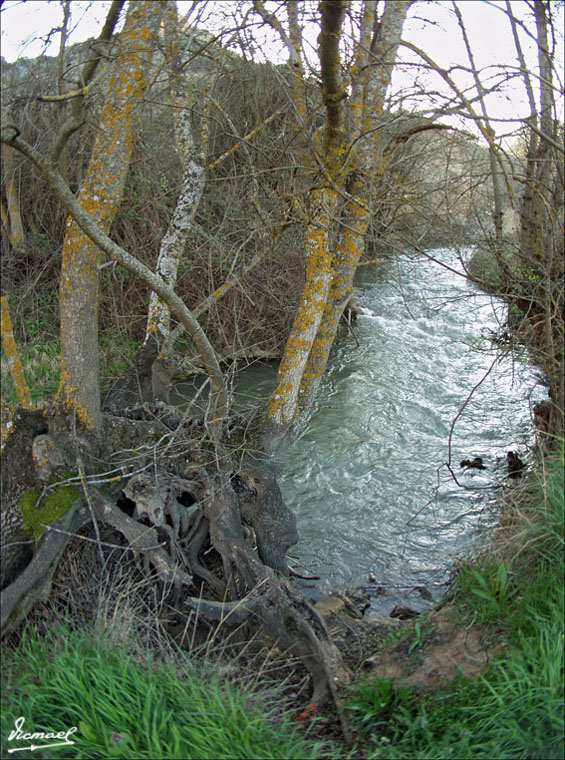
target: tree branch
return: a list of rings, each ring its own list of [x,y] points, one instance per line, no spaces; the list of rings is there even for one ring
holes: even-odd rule
[[[83,232],[110,258],[117,262],[148,285],[169,307],[171,311],[184,326],[200,354],[204,367],[210,378],[212,396],[215,403],[213,429],[218,430],[222,419],[227,415],[229,408],[227,391],[216,353],[198,322],[179,296],[174,293],[160,278],[141,262],[118,245],[94,222],[91,216],[80,204],[53,163],[46,160],[31,146],[17,134],[18,130],[9,124],[3,127],[1,141],[14,147],[30,160],[49,185],[53,193]]]
[[[95,55],[84,64],[80,76],[79,88],[72,93],[49,98],[45,96],[39,99],[59,100],[72,98],[72,112],[71,116],[63,128],[51,152],[50,158],[53,162],[57,163],[69,139],[84,123],[84,98],[88,91],[97,68],[102,58],[102,53],[94,47]],[[97,42],[106,42],[110,40],[125,0],[114,0],[107,15],[105,23]]]

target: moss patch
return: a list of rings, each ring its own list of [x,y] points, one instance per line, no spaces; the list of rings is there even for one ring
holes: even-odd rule
[[[45,530],[44,525],[49,524],[63,516],[71,507],[79,496],[79,488],[75,485],[63,484],[54,488],[48,489],[42,500],[41,498],[46,486],[40,485],[26,490],[22,495],[19,501],[19,506],[25,531],[34,539],[39,538]],[[50,478],[48,486],[57,483],[66,478],[74,477],[76,473],[66,471],[55,475]]]

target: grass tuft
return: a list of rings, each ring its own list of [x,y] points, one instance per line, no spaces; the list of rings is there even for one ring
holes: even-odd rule
[[[272,711],[252,708],[246,695],[221,679],[205,664],[193,662],[181,654],[165,663],[135,660],[126,645],[114,646],[105,638],[94,641],[87,633],[71,630],[61,624],[42,639],[35,628],[28,627],[23,633],[19,647],[5,661],[2,730],[4,752],[22,743],[5,744],[17,717],[24,716],[26,730],[59,732],[75,726],[79,729],[71,738],[77,742],[71,747],[50,747],[46,753],[18,751],[18,757],[81,758],[317,758],[324,756],[323,744],[301,737],[287,718],[273,715]]]
[[[368,760],[416,758],[562,758],[564,754],[564,570],[563,547],[564,458],[562,449],[545,461],[537,479],[527,492],[522,493],[518,515],[513,518],[514,542],[506,545],[504,558],[495,552],[472,567],[462,568],[458,581],[458,595],[463,613],[471,613],[474,620],[491,623],[504,631],[506,644],[499,659],[475,682],[463,677],[442,691],[420,697],[379,679],[369,680],[356,688],[347,705],[365,745]]]

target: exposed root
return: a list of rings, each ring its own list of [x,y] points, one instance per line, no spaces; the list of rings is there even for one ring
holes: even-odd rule
[[[51,529],[47,529],[39,542],[31,562],[27,566],[2,592],[1,599],[0,630],[3,637],[14,631],[20,623],[37,603],[48,598],[51,588],[51,579],[60,558],[72,534],[81,528],[90,518],[88,511],[81,501],[77,501],[63,518],[54,522]]]
[[[62,463],[74,470],[79,460],[84,495],[60,522],[38,542],[32,561],[6,589],[2,601],[2,633],[12,631],[38,600],[46,598],[51,586],[51,577],[70,536],[93,517],[102,525],[110,526],[125,538],[128,548],[143,559],[150,578],[160,581],[163,601],[172,588],[176,606],[194,611],[196,617],[231,632],[245,625],[247,638],[259,629],[279,649],[289,651],[303,663],[312,678],[312,702],[319,706],[331,700],[335,704],[347,737],[347,725],[339,703],[337,688],[349,681],[350,675],[319,614],[288,579],[287,549],[297,541],[296,520],[284,502],[273,473],[263,464],[233,466],[225,453],[215,461],[223,461],[222,470],[202,463],[211,460],[204,442],[195,456],[194,426],[186,420],[172,432],[163,432],[161,420],[114,420],[109,429],[112,433],[106,451],[100,439],[80,446],[60,433],[53,433],[54,469],[60,468]],[[116,464],[116,441],[121,425],[130,448],[120,450],[120,464]],[[107,478],[97,474],[101,462],[105,463]],[[196,591],[198,578],[204,581],[200,597]],[[82,501],[88,497],[89,510]]]
[[[176,587],[180,585],[192,586],[193,579],[175,563],[167,553],[160,542],[156,530],[145,526],[123,513],[117,506],[97,493],[94,500],[97,517],[119,531],[127,540],[130,548],[146,557],[155,568],[158,575],[161,580]]]

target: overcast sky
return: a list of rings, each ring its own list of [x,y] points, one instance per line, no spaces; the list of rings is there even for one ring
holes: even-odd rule
[[[2,56],[10,62],[20,57],[35,57],[42,54],[57,55],[60,35],[50,32],[61,24],[62,16],[61,3],[44,0],[7,0],[2,4],[1,17]],[[442,67],[468,63],[450,0],[438,0],[427,2],[422,0],[413,5],[404,30],[404,38],[424,49]],[[485,82],[489,73],[495,73],[497,65],[514,65],[515,55],[508,20],[499,9],[505,5],[501,0],[467,0],[459,3],[473,49],[477,67],[484,72]],[[75,0],[72,4],[71,42],[78,42],[98,35],[110,3],[102,1]],[[514,86],[506,88],[504,95],[489,95],[489,108],[496,118],[518,118],[527,116],[529,110],[521,83],[517,80]],[[395,83],[398,88],[407,88],[416,81],[414,67],[396,72]],[[534,68],[536,63],[535,45],[524,36],[523,43],[529,64]],[[513,9],[518,17],[525,18],[529,11],[527,3],[523,0],[512,0]],[[210,4],[213,14],[219,15],[231,5],[225,0],[217,0]],[[556,63],[558,71],[563,72],[563,36],[560,37]],[[439,85],[424,74],[420,74],[421,83],[430,91]],[[178,2],[180,13],[185,13],[192,3]],[[501,123],[497,130],[501,134],[506,130]],[[402,58],[410,57],[410,53],[403,51]],[[464,83],[464,76],[460,74],[460,85]],[[563,10],[561,6],[560,17],[562,22]],[[558,31],[563,27],[559,22]]]

